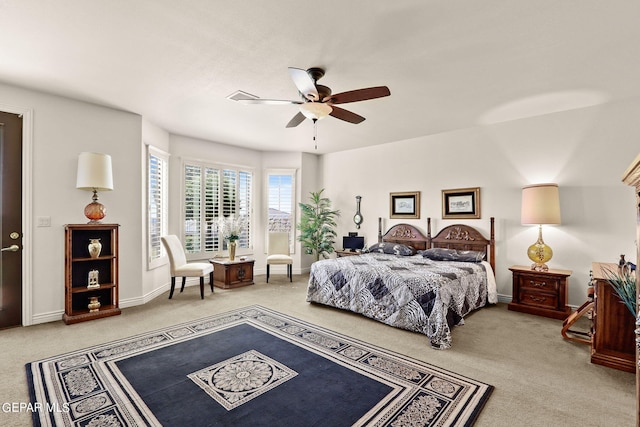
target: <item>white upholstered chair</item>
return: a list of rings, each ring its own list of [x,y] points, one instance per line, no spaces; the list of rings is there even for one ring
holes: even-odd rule
[[[180,292],[183,292],[185,285],[186,277],[200,277],[200,289],[201,299],[204,299],[204,276],[209,275],[210,285],[213,293],[213,265],[208,262],[199,262],[187,263],[186,256],[182,244],[176,235],[168,235],[160,238],[168,253],[170,262],[171,278],[171,286],[169,300],[173,295],[175,287],[175,281],[176,277],[182,277],[182,284]]]
[[[289,232],[270,232],[268,239],[268,255],[266,259],[267,265],[267,282],[268,284],[270,273],[270,265],[287,265],[287,275],[290,279],[290,283],[292,280],[292,267],[293,259],[290,255],[289,242]]]

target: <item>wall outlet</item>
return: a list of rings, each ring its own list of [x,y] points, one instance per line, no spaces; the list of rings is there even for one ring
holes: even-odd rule
[[[37,217],[37,227],[50,227],[51,225],[51,217],[49,216],[39,216],[41,217]]]

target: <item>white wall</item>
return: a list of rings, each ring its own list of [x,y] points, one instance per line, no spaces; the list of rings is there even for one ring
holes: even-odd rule
[[[371,243],[376,240],[378,217],[384,217],[384,228],[398,222],[389,220],[389,193],[397,191],[421,191],[421,220],[407,221],[424,229],[426,217],[431,217],[434,232],[453,222],[441,219],[441,189],[481,186],[481,220],[465,221],[488,233],[488,217],[496,217],[498,291],[508,298],[512,292],[508,266],[527,263],[526,248],[535,241],[537,229],[520,225],[520,191],[525,184],[556,181],[560,186],[563,224],[544,229],[545,240],[556,252],[550,266],[574,271],[570,284],[570,305],[584,303],[589,269],[592,261],[616,261],[622,252],[632,261],[635,250],[635,206],[633,190],[621,183],[621,175],[639,151],[640,127],[640,99],[526,119],[321,156],[308,153],[266,153],[170,134],[138,115],[0,83],[0,104],[33,111],[30,205],[32,227],[23,231],[32,243],[31,317],[26,324],[60,320],[64,307],[64,255],[63,224],[87,222],[82,210],[90,200],[90,193],[75,189],[76,158],[81,151],[108,152],[113,158],[115,191],[100,193],[100,199],[107,207],[106,222],[120,223],[120,299],[122,307],[143,303],[165,289],[169,280],[167,267],[146,271],[146,168],[145,143],[170,152],[170,232],[180,234],[181,160],[187,158],[247,166],[255,171],[254,227],[264,229],[263,177],[265,168],[298,168],[296,202],[306,201],[310,192],[324,188],[336,208],[342,211],[337,235],[356,230],[351,219],[355,211],[355,195],[361,195],[364,220],[360,233]],[[257,232],[254,246],[257,274],[264,273],[264,236]],[[307,272],[312,260],[297,246],[297,272]],[[51,217],[51,227],[36,227],[38,217]]]
[[[405,221],[426,230],[426,217],[432,217],[432,234],[455,222],[465,222],[489,234],[489,217],[496,217],[497,262],[496,271],[499,293],[509,300],[511,295],[511,276],[508,268],[512,265],[529,265],[525,249],[537,239],[537,227],[520,225],[521,186],[534,183],[555,182],[560,186],[562,225],[544,227],[544,241],[555,250],[550,268],[574,270],[569,287],[569,304],[576,306],[586,301],[586,289],[592,261],[617,262],[620,254],[627,254],[627,260],[635,261],[635,192],[621,182],[621,176],[640,150],[640,99],[636,98],[617,103],[462,130],[367,148],[323,155],[321,175],[327,195],[342,212],[338,234],[356,230],[351,218],[355,212],[355,195],[361,195],[364,220],[360,234],[365,235],[369,243],[377,241],[377,217],[383,217],[383,229],[402,221],[389,219],[389,192],[421,191],[421,219]],[[441,189],[481,187],[481,220],[454,221],[441,219]]]
[[[140,243],[142,237],[139,218],[142,207],[140,195],[141,178],[139,173],[141,160],[140,155],[141,116],[26,89],[0,84],[0,103],[33,110],[32,178],[30,188],[32,215],[32,228],[23,230],[26,242],[29,236],[32,246],[32,266],[31,283],[26,284],[32,290],[31,317],[25,323],[37,323],[61,319],[64,308],[64,225],[71,223],[87,223],[83,213],[84,206],[91,201],[91,193],[75,189],[77,161],[78,154],[83,151],[103,152],[112,156],[115,191],[99,193],[100,201],[107,207],[107,214],[104,222],[120,224],[120,302],[140,296],[142,285],[140,267],[141,262]],[[37,227],[37,217],[51,217],[51,227]]]

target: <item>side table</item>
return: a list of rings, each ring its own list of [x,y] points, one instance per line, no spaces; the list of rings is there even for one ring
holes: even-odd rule
[[[361,255],[361,251],[339,250],[334,251],[336,252],[337,257],[355,256],[360,255]]]
[[[228,289],[251,285],[254,285],[253,273],[255,260],[251,259],[247,259],[241,260],[238,258],[232,261],[228,259],[211,259],[210,262],[214,265],[213,280],[214,286],[224,289]]]
[[[509,310],[521,312],[563,320],[571,314],[571,308],[567,305],[568,299],[568,279],[573,271],[550,269],[546,271],[536,271],[524,266],[513,266],[508,270],[512,271],[513,282],[512,295],[512,302],[507,305]]]

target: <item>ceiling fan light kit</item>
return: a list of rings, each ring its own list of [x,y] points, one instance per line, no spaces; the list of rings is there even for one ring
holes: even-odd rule
[[[331,106],[325,103],[312,102],[308,102],[300,105],[300,110],[303,115],[308,118],[314,120],[319,120],[324,118],[330,114],[333,110]]]
[[[315,126],[317,121],[329,115],[335,118],[354,124],[361,123],[366,118],[334,105],[339,104],[362,101],[389,96],[390,92],[387,86],[371,87],[344,92],[333,95],[330,88],[316,83],[325,73],[324,68],[314,67],[305,70],[289,66],[289,73],[301,96],[302,101],[288,100],[282,100],[255,98],[251,95],[241,91],[236,92],[227,98],[247,104],[258,104],[275,105],[290,104],[299,105],[299,112],[287,123],[286,128],[297,127],[306,117],[314,122],[314,142],[315,140]]]

